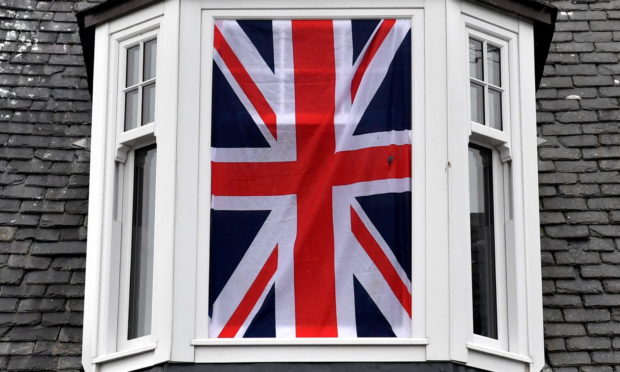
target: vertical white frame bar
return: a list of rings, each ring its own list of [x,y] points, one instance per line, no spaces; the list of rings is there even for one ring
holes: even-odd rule
[[[440,360],[451,359],[451,333],[452,325],[450,319],[451,308],[450,283],[452,266],[446,264],[450,259],[448,234],[438,233],[448,227],[448,170],[449,166],[448,155],[448,122],[450,115],[448,104],[448,62],[450,55],[449,43],[447,43],[447,34],[450,15],[445,13],[449,6],[448,1],[433,1],[425,1],[426,28],[425,39],[427,47],[425,51],[425,76],[427,80],[425,87],[425,100],[426,110],[425,115],[426,143],[430,145],[426,147],[425,177],[427,186],[425,195],[427,204],[432,207],[425,210],[426,236],[426,276],[425,280],[426,292],[426,328],[429,341],[426,352],[426,360]]]
[[[107,24],[98,28],[95,33],[95,41],[96,45],[93,71],[97,73],[93,76],[92,117],[91,137],[103,139],[92,142],[90,161],[89,225],[87,245],[85,295],[84,306],[82,363],[86,366],[91,365],[91,360],[103,350],[107,350],[103,324],[108,324],[108,311],[100,306],[109,291],[103,283],[110,284],[110,280],[106,280],[105,264],[109,264],[106,252],[106,244],[101,244],[108,235],[103,222],[104,210],[106,204],[105,200],[110,200],[105,194],[105,159],[107,140],[106,130],[108,93],[107,91],[109,70],[113,70],[108,61],[109,40]]]
[[[205,36],[201,32],[201,9],[200,0],[183,0],[180,4],[179,18],[183,20],[179,27],[179,53],[178,62],[183,68],[179,69],[178,82],[177,139],[177,160],[175,237],[174,245],[184,249],[175,249],[174,261],[173,325],[171,359],[177,361],[194,362],[194,346],[188,341],[193,339],[197,320],[196,285],[200,271],[197,265],[197,247],[199,211],[197,200],[201,191],[199,180],[199,137],[201,91],[201,51]]]
[[[525,306],[526,318],[520,320],[528,322],[519,326],[520,333],[527,336],[527,351],[533,360],[531,371],[537,371],[543,368],[545,360],[544,353],[542,286],[541,273],[538,198],[536,115],[534,59],[534,34],[532,24],[524,21],[519,21],[519,76],[521,84],[519,93],[521,118],[520,123],[520,137],[522,152],[522,160],[521,171],[523,176],[518,185],[521,190],[520,195],[523,207],[522,224],[518,231],[524,237],[523,246],[524,257],[522,258],[524,265],[520,270],[521,275],[525,277],[518,283],[524,283],[521,306]]]
[[[445,135],[448,143],[448,160],[445,168],[448,175],[448,235],[450,292],[449,305],[450,332],[449,341],[450,348],[449,353],[451,359],[465,364],[468,359],[468,352],[466,346],[472,327],[472,301],[470,289],[471,273],[471,254],[467,240],[469,223],[468,214],[468,192],[462,185],[468,178],[468,138],[470,133],[468,100],[463,98],[469,96],[469,78],[466,79],[467,84],[463,84],[464,77],[469,77],[469,69],[465,69],[464,52],[462,23],[461,0],[446,0],[447,61],[457,61],[447,66],[447,95],[448,129]],[[467,122],[463,124],[463,117],[467,118]]]

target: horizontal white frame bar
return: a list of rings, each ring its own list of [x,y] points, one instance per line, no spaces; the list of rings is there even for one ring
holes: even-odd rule
[[[491,144],[496,146],[502,144],[507,144],[509,140],[509,136],[506,132],[493,128],[489,126],[480,124],[475,122],[471,122],[471,135],[476,139],[486,142],[488,141]]]
[[[92,364],[99,364],[111,361],[129,357],[135,355],[145,353],[154,350],[157,346],[157,342],[151,342],[153,343],[146,344],[142,346],[137,347],[128,349],[118,352],[108,354],[97,357],[92,360]]]
[[[309,9],[315,10],[339,8],[351,8],[356,10],[363,9],[405,8],[422,8],[425,4],[425,0],[388,0],[379,2],[374,0],[357,0],[339,1],[335,2],[331,0],[300,0],[284,3],[279,0],[260,0],[251,2],[252,9],[286,9],[290,10]],[[248,3],[244,2],[225,0],[203,0],[202,5],[203,9],[244,9],[247,14]]]
[[[155,124],[152,122],[147,124],[139,126],[130,130],[123,132],[118,135],[118,145],[128,145],[130,146],[148,137],[154,136],[155,130]]]
[[[469,350],[473,350],[485,353],[494,355],[502,358],[521,362],[530,364],[534,361],[528,356],[510,352],[477,344],[472,342],[467,343],[467,347]]]
[[[341,8],[313,9],[311,13],[304,9],[276,9],[270,10],[270,15],[266,17],[264,9],[257,9],[239,10],[235,9],[229,10],[211,9],[213,8],[203,9],[207,15],[217,19],[233,19],[237,20],[263,18],[269,18],[270,20],[285,19],[319,19],[328,18],[333,20],[342,19],[367,19],[368,17],[379,18],[397,18],[410,19],[415,16],[422,17],[421,8],[411,7],[400,9],[381,7],[370,9],[347,9]]]
[[[143,87],[152,83],[155,83],[156,81],[156,77],[143,81],[142,81],[127,87],[123,88],[123,93],[127,93],[127,92],[135,90],[140,87],[142,86]]]
[[[429,341],[426,339],[413,338],[409,339],[385,338],[366,338],[344,339],[313,338],[280,339],[270,338],[259,338],[251,340],[243,339],[195,339],[190,342],[195,346],[231,346],[266,345],[287,345],[291,346],[300,345],[338,345],[342,346],[371,345],[427,345]]]
[[[267,344],[263,345],[225,346],[221,345],[195,346],[195,363],[229,363],[233,361],[237,363],[275,362],[403,362],[421,362],[426,361],[426,345],[309,345],[299,346]]]

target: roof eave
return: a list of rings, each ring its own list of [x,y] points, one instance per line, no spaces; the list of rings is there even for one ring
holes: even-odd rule
[[[539,0],[473,0],[475,1],[509,13],[532,22],[534,26],[535,68],[536,88],[539,86],[555,28],[557,13],[557,8],[547,4],[547,2]],[[92,92],[92,84],[94,55],[95,29],[99,25],[162,1],[163,0],[109,0],[95,6],[76,13],[87,73],[89,88]]]

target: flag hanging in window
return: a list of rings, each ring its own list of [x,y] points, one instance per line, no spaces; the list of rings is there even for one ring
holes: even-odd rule
[[[411,21],[404,19],[362,20],[216,20],[214,30],[211,133],[212,187],[209,281],[209,338],[269,337],[285,338],[306,337],[410,337],[412,328],[411,237]]]

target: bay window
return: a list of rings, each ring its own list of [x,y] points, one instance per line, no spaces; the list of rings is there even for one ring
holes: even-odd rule
[[[488,371],[539,371],[543,363],[541,303],[537,233],[535,132],[534,123],[534,22],[551,22],[552,15],[516,17],[494,2],[399,0],[360,4],[354,1],[194,0],[132,0],[121,6],[113,2],[83,13],[83,33],[93,32],[94,52],[92,160],[83,362],[86,370],[133,370],[163,363],[426,362],[459,363]]]

